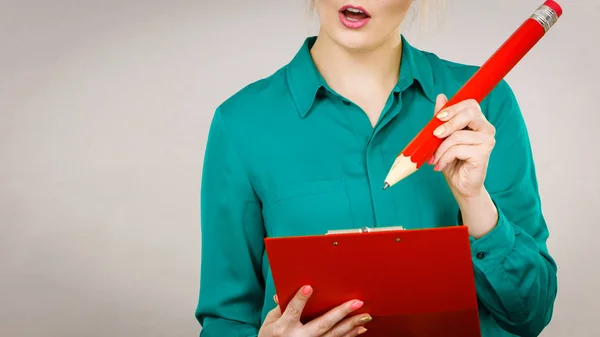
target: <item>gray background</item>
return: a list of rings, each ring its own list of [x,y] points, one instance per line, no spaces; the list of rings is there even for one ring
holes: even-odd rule
[[[193,317],[199,281],[199,185],[206,134],[215,106],[246,84],[268,75],[289,61],[316,24],[306,16],[304,0],[219,1],[97,0],[84,1],[0,0],[0,335],[10,337],[39,336],[194,336],[199,328]],[[563,1],[565,16],[507,77],[519,99],[532,137],[544,207],[551,233],[550,248],[559,265],[559,291],[554,320],[543,337],[599,336],[600,300],[598,205],[600,200],[597,147],[592,145],[600,125],[597,101],[599,70],[596,47],[600,33],[596,23],[600,2],[592,0]],[[406,32],[413,44],[458,62],[481,64],[543,0],[449,0],[446,8],[435,8],[426,22],[416,20]]]

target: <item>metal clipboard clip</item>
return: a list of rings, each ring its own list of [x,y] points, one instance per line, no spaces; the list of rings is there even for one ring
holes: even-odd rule
[[[401,226],[392,226],[390,227],[377,227],[373,228],[369,227],[365,227],[354,229],[331,230],[329,230],[325,235],[339,234],[362,233],[367,233],[378,232],[389,231],[406,230]]]

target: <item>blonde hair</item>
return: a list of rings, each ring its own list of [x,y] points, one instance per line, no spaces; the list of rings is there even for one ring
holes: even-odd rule
[[[429,17],[429,15],[430,9],[434,8],[438,8],[441,12],[443,12],[443,8],[445,4],[445,0],[413,0],[416,1],[421,1],[421,5],[418,9],[422,18],[427,21]]]

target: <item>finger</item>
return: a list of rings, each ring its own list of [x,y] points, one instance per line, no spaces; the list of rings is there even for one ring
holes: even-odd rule
[[[361,327],[357,327],[351,331],[351,332],[346,335],[349,337],[355,337],[361,335],[366,332],[367,332],[367,329],[365,327],[359,326]]]
[[[367,332],[367,329],[365,327],[359,326],[360,327],[356,327],[346,334],[342,336],[344,337],[355,337],[363,334],[363,333]]]
[[[443,94],[440,94],[436,97],[436,101],[434,109],[434,115],[438,113],[444,106],[448,101],[447,97]]]
[[[273,323],[279,319],[282,315],[280,306],[278,304],[275,308],[268,312],[263,323],[265,326]]]
[[[349,314],[362,307],[364,303],[358,300],[352,300],[354,301],[349,301],[329,311],[323,315],[305,325],[305,328],[309,331],[311,335],[321,335],[326,333],[342,320]]]
[[[466,109],[470,107],[474,107],[479,110],[479,104],[474,100],[465,100],[458,103],[451,105],[445,107],[442,111],[436,112],[436,117],[442,121],[446,121],[450,119],[456,115],[460,111]],[[447,104],[447,101],[444,103]],[[437,102],[436,105],[437,108]]]
[[[442,108],[446,105],[448,101],[447,97],[443,94],[439,94],[436,98],[436,101],[434,109],[434,115],[438,114]],[[435,158],[433,156],[428,160],[428,164],[433,164]]]
[[[286,309],[282,315],[282,320],[288,323],[292,323],[299,322],[301,318],[302,311],[303,311],[308,299],[312,293],[312,287],[308,286],[304,286],[299,290],[289,303],[286,308]]]
[[[436,171],[444,171],[447,166],[456,160],[468,161],[479,156],[481,151],[478,146],[468,145],[456,145],[451,147],[442,155],[437,164],[435,168]]]
[[[344,319],[344,320],[337,324],[324,335],[324,337],[345,336],[356,336],[365,332],[366,330],[363,326],[368,323],[372,320],[371,316],[367,314],[358,315]]]
[[[494,128],[487,120],[483,114],[478,104],[473,100],[467,100],[442,111],[437,116],[437,118],[445,122],[434,131],[434,135],[440,138],[444,138],[456,131],[468,128],[475,131],[480,131],[488,133],[494,133]]]
[[[479,132],[472,131],[466,130],[461,130],[455,132],[448,137],[444,140],[436,151],[430,164],[436,164],[443,154],[450,148],[456,145],[480,145],[493,142],[493,138],[490,135]]]

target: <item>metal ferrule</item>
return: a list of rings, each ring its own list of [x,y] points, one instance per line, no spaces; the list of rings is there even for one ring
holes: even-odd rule
[[[556,12],[551,8],[545,5],[541,5],[532,15],[531,18],[535,20],[540,23],[546,32],[557,22],[558,16]]]

